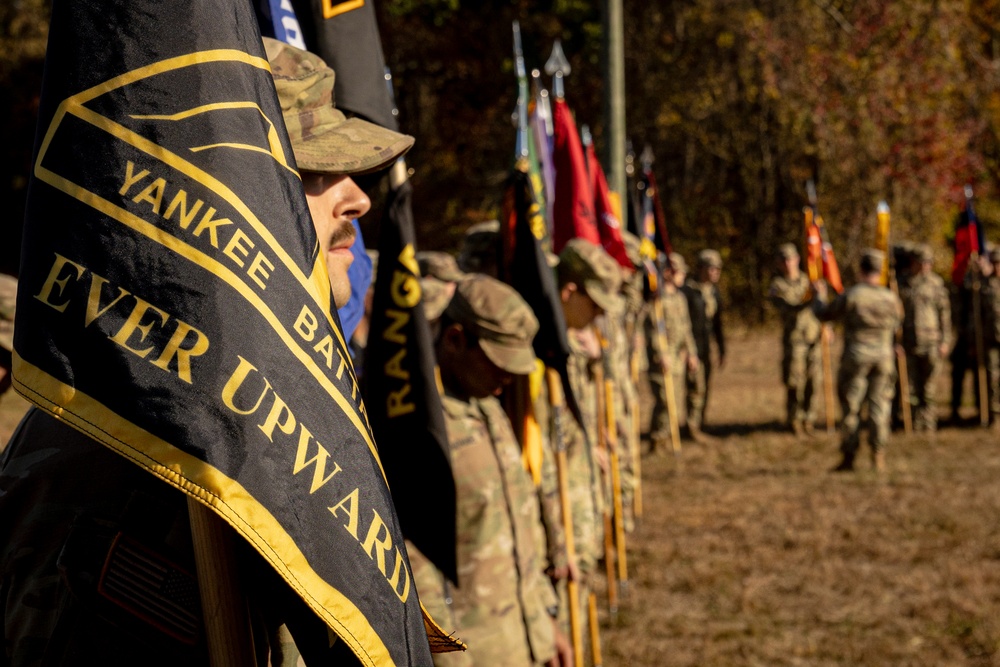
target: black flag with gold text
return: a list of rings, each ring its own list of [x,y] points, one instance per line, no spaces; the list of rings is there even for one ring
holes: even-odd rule
[[[431,332],[423,308],[419,269],[415,255],[415,234],[410,204],[411,187],[408,181],[390,192],[379,234],[379,258],[366,356],[364,379],[366,401],[404,533],[445,576],[457,583],[455,510],[456,500],[443,410],[437,383],[436,363]]]
[[[320,254],[250,3],[218,0],[86,2],[56,1],[53,12],[40,114],[39,140],[26,217],[15,345],[14,387],[32,402],[211,508],[248,541],[366,665],[426,665],[431,659],[419,602],[412,583],[401,531],[336,315],[324,259]]]

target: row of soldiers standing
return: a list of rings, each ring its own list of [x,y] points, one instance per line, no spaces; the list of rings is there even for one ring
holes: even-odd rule
[[[888,288],[876,289],[887,258],[880,250],[865,251],[859,268],[863,293],[849,290],[843,297],[825,307],[812,298],[815,291],[825,291],[822,285],[813,285],[800,269],[798,252],[794,244],[782,244],[778,252],[779,275],[773,279],[768,296],[783,321],[783,380],[787,389],[787,417],[790,428],[798,435],[811,434],[816,415],[815,402],[821,386],[821,319],[845,319],[845,351],[836,383],[844,417],[844,459],[837,469],[851,469],[856,448],[860,405],[868,402],[872,447],[877,467],[884,467],[884,447],[891,422],[890,404],[897,395],[895,381],[906,377],[908,405],[913,409],[913,425],[916,431],[933,432],[937,427],[936,387],[944,360],[950,356],[953,373],[951,420],[957,422],[966,371],[982,362],[987,380],[989,420],[995,430],[1000,424],[1000,251],[994,247],[972,269],[951,298],[942,278],[933,271],[934,253],[927,244],[898,246],[893,252],[899,298],[896,306]],[[971,299],[972,279],[981,279],[978,300]],[[982,326],[982,352],[977,348],[975,327]],[[905,364],[905,373],[896,374],[897,364]],[[894,308],[901,311],[898,323],[891,312]],[[979,303],[980,312],[973,311],[973,303]]]
[[[654,389],[653,448],[667,448],[669,412],[665,378],[672,377],[675,403],[686,395],[689,433],[699,439],[707,394],[710,338],[715,337],[724,356],[718,281],[722,259],[715,250],[700,253],[696,278],[685,282],[686,264],[678,253],[656,265],[641,254],[638,237],[624,234],[632,270],[624,269],[599,246],[582,239],[571,240],[557,257],[550,255],[571,352],[567,365],[570,393],[565,395],[559,375],[536,359],[531,344],[540,323],[517,291],[497,280],[500,232],[496,222],[472,226],[457,258],[438,252],[418,252],[424,307],[434,337],[452,467],[456,485],[457,582],[450,581],[414,545],[408,544],[416,588],[431,616],[468,644],[468,652],[435,655],[435,665],[584,664],[585,654],[593,665],[601,662],[595,591],[606,583],[611,611],[628,577],[624,540],[641,511],[638,379],[641,365],[647,367]]]

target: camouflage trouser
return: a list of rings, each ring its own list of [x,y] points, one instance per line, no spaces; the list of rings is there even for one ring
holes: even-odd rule
[[[812,423],[815,419],[815,398],[821,385],[821,344],[817,341],[812,343],[804,342],[786,342],[784,346],[782,370],[783,380],[786,387],[786,415],[789,423],[796,422]]]
[[[859,446],[860,413],[863,404],[868,403],[869,433],[869,443],[873,453],[885,448],[890,430],[890,413],[892,397],[895,390],[895,361],[891,356],[886,359],[875,362],[861,362],[847,358],[842,360],[838,376],[838,391],[843,415],[841,451],[846,455],[853,457]]]
[[[916,353],[907,353],[906,359],[909,387],[910,404],[913,416],[913,424],[915,429],[932,431],[936,429],[937,421],[935,404],[936,392],[936,384],[941,365],[941,357],[935,348],[924,354]]]
[[[710,359],[700,359],[698,367],[694,372],[687,372],[686,391],[686,405],[687,425],[692,428],[701,428],[704,421],[704,415],[709,395],[709,381],[711,373]]]
[[[650,387],[653,397],[652,417],[650,427],[650,433],[653,443],[670,439],[669,411],[666,401],[666,389],[663,372],[658,364],[655,370],[651,368],[649,374]],[[675,357],[671,362],[671,374],[673,382],[675,405],[678,412],[678,423],[684,423],[682,406],[685,400],[685,380],[684,365],[681,359]]]

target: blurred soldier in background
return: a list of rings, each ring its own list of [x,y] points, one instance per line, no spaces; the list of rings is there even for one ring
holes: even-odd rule
[[[913,249],[907,280],[900,285],[900,295],[904,308],[902,345],[905,351],[909,386],[901,389],[909,392],[910,404],[914,411],[913,427],[917,431],[936,431],[937,419],[935,404],[935,387],[942,361],[947,355],[951,346],[951,315],[947,289],[942,278],[933,272],[933,252],[928,244],[920,244]]]
[[[881,285],[881,275],[885,254],[879,250],[868,249],[863,252],[859,266],[860,281],[827,305],[822,302],[826,295],[826,285],[820,282],[814,283],[813,289],[820,298],[813,301],[813,308],[821,321],[838,320],[844,324],[844,347],[838,377],[838,389],[843,417],[841,451],[843,456],[835,471],[852,471],[859,442],[860,415],[863,403],[868,405],[869,439],[875,469],[880,472],[885,470],[885,448],[890,430],[890,411],[895,371],[894,334],[902,319],[902,303],[888,288]]]
[[[557,272],[561,303],[567,327],[571,353],[568,363],[570,385],[581,410],[582,424],[571,418],[564,419],[564,434],[567,456],[570,498],[576,561],[580,574],[581,603],[587,604],[589,577],[596,572],[598,561],[603,552],[603,495],[599,470],[607,467],[607,461],[598,457],[596,450],[599,418],[596,412],[597,388],[594,381],[594,367],[601,362],[601,349],[592,325],[599,314],[616,309],[616,295],[620,289],[621,273],[617,264],[602,248],[582,239],[570,240],[560,254]]]
[[[815,416],[815,398],[821,389],[821,325],[810,307],[812,292],[808,277],[800,270],[800,256],[795,244],[785,243],[778,247],[777,260],[780,274],[772,280],[768,295],[769,300],[778,312],[782,322],[782,378],[786,388],[786,411],[788,427],[798,436],[812,435]]]
[[[687,430],[693,439],[702,438],[702,428],[709,395],[709,385],[712,367],[711,358],[711,342],[714,337],[718,350],[718,366],[723,368],[726,352],[722,321],[722,304],[718,284],[721,275],[722,261],[720,253],[715,250],[707,249],[701,251],[698,256],[695,276],[688,279],[683,288],[683,293],[687,299],[693,334],[698,353],[699,365],[687,375]]]
[[[687,274],[687,266],[683,256],[678,253],[672,253],[662,261],[662,288],[660,296],[662,300],[666,348],[666,364],[669,368],[674,389],[675,407],[679,424],[684,422],[681,408],[685,403],[685,379],[689,374],[698,373],[700,363],[688,308],[688,301],[678,287],[684,284]],[[665,453],[670,447],[670,432],[668,407],[665,399],[666,393],[663,357],[658,339],[656,318],[651,313],[645,322],[645,332],[649,354],[649,369],[648,373],[653,399],[653,406],[650,430],[651,452]],[[699,429],[691,429],[689,435],[696,440],[705,439]]]

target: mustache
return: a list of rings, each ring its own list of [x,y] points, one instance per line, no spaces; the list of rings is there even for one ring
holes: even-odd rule
[[[331,236],[329,247],[332,248],[353,245],[356,237],[356,232],[353,224],[348,223],[336,229]]]

